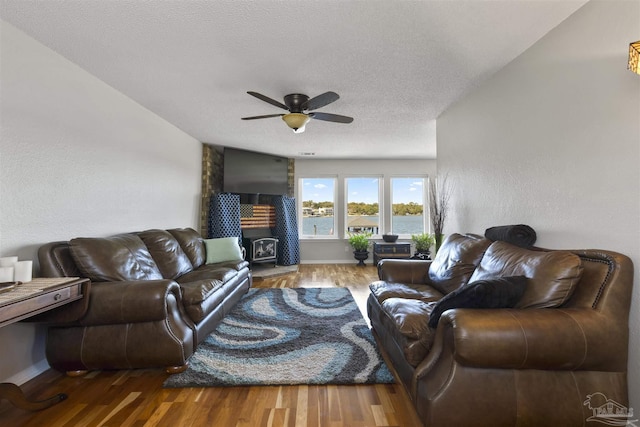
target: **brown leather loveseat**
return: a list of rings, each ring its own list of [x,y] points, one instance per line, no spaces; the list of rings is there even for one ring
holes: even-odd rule
[[[41,274],[45,277],[77,276],[91,278],[91,286],[86,313],[78,320],[70,323],[62,322],[50,327],[47,334],[46,353],[49,364],[57,370],[70,372],[103,369],[119,369],[164,367],[169,372],[178,372],[185,369],[188,360],[198,344],[210,334],[221,319],[247,291],[253,282],[247,261],[239,260],[206,264],[207,254],[203,239],[194,229],[153,230],[123,234],[105,238],[79,238],[66,242],[47,243],[38,250]]]
[[[585,426],[590,421],[625,418],[624,410],[628,407],[627,374],[628,340],[628,320],[633,278],[633,264],[627,256],[604,250],[549,250],[537,248],[524,249],[501,241],[492,242],[480,236],[454,234],[449,236],[433,261],[401,260],[382,260],[378,267],[380,280],[371,284],[368,311],[374,333],[407,390],[425,426]],[[479,308],[468,295],[495,298],[490,302],[495,303],[501,296],[489,295],[495,288],[486,288],[488,293],[468,293],[481,282],[492,284],[502,279],[509,280],[525,276],[526,285],[519,299],[500,308]],[[454,300],[465,293],[467,298],[458,299],[461,308],[455,308]],[[435,313],[442,314],[436,324],[431,318]],[[446,300],[445,310],[438,307]]]

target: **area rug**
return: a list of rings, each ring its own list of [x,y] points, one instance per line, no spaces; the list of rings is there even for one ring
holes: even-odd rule
[[[344,288],[298,288],[270,289],[251,289],[223,320],[214,332],[202,342],[189,360],[189,368],[182,373],[171,375],[163,385],[169,388],[250,385],[338,384],[394,383],[394,379],[376,347],[374,339],[349,290]]]

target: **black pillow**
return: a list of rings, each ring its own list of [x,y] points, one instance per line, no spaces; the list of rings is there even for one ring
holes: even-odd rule
[[[510,308],[515,306],[524,293],[527,281],[526,276],[511,276],[485,280],[480,280],[467,284],[445,296],[437,302],[430,316],[429,325],[432,328],[436,328],[439,320],[444,311],[455,308]]]

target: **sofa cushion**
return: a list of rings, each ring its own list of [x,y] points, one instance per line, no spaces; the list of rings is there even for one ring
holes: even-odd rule
[[[425,302],[431,302],[440,300],[444,295],[430,285],[413,284],[395,283],[383,281],[375,281],[369,285],[370,291],[381,305],[387,298],[395,298],[416,299]]]
[[[429,279],[431,285],[444,294],[447,294],[455,290],[468,283],[471,276],[482,258],[484,253],[492,242],[480,236],[470,234],[464,235],[455,233],[448,236],[439,249],[429,269]]]
[[[177,283],[182,283],[207,279],[214,279],[226,282],[237,276],[239,273],[232,265],[222,264],[213,264],[207,265],[205,264],[199,268],[177,278],[176,279]]]
[[[414,299],[396,298],[388,298],[381,305],[382,309],[391,321],[392,325],[389,329],[393,336],[395,341],[402,350],[405,357],[408,363],[415,367],[424,359],[431,348],[433,344],[435,331],[428,326],[429,317],[436,302],[426,302]]]
[[[229,268],[233,269],[237,271],[240,271],[244,269],[248,269],[249,265],[249,262],[243,259],[239,260],[236,260],[223,262],[218,264],[213,264],[222,267]]]
[[[99,282],[104,281],[145,280],[163,279],[162,275],[144,242],[136,234],[123,234],[105,238],[73,238],[69,243],[71,254],[76,264],[83,275],[93,281]]]
[[[212,311],[221,304],[228,295],[230,291],[236,288],[238,283],[248,276],[248,269],[241,273],[231,267],[221,264],[213,265],[204,265],[176,279],[182,289],[183,295],[183,305],[190,318],[197,324],[207,317]]]
[[[577,283],[581,278],[583,269],[580,258],[576,255],[568,251],[557,250],[549,251],[537,251],[521,248],[502,241],[497,241],[491,244],[471,278],[472,281],[508,276],[526,276],[529,280],[523,296],[515,307],[520,308],[542,308],[557,307],[565,303],[571,296]]]
[[[447,310],[457,308],[512,308],[520,299],[524,293],[528,279],[524,276],[514,276],[512,277],[503,277],[487,280],[481,280],[472,282],[445,296],[435,304],[430,315],[429,324],[430,328],[436,328],[441,315]]]
[[[218,263],[227,261],[242,260],[243,258],[237,237],[227,237],[223,238],[204,239],[204,242],[206,250],[206,264]]]
[[[189,259],[194,269],[197,268],[205,263],[206,255],[203,240],[199,233],[191,228],[182,228],[180,229],[169,229],[168,232],[174,236]]]
[[[136,234],[142,239],[156,263],[164,278],[169,279],[174,279],[192,270],[193,267],[189,259],[182,249],[179,243],[168,231],[162,230],[148,230]]]
[[[183,305],[188,315],[195,324],[200,323],[224,298],[224,292],[221,291],[225,282],[217,279],[201,279],[192,281],[180,283],[183,296]]]

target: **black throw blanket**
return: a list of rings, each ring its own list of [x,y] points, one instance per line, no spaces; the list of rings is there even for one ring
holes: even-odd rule
[[[486,238],[493,241],[500,240],[524,248],[531,247],[535,242],[537,237],[535,231],[530,226],[522,224],[517,225],[497,226],[486,229],[485,234]]]

